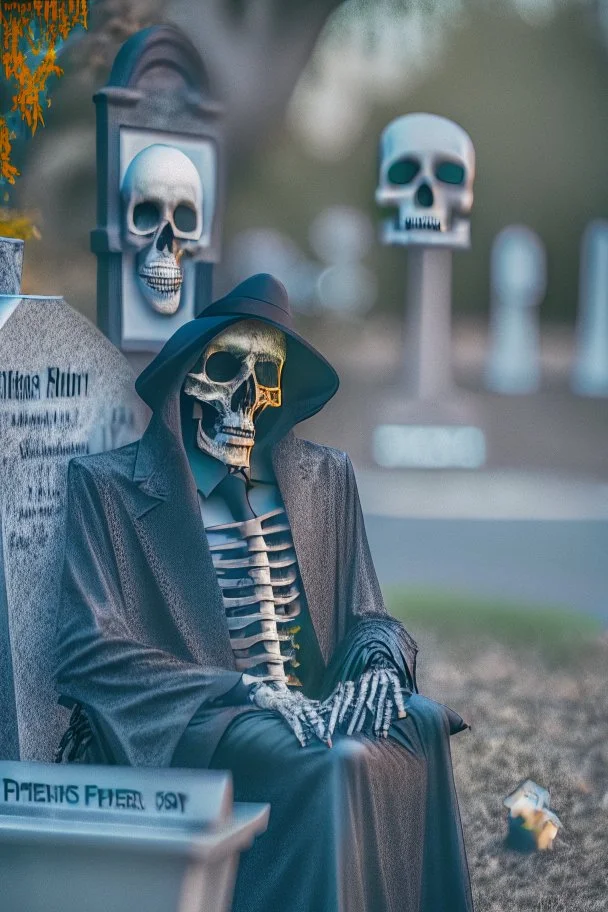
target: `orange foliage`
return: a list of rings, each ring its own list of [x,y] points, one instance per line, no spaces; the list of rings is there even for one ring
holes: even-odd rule
[[[33,134],[40,124],[44,126],[43,107],[50,105],[46,92],[49,77],[62,75],[63,71],[56,62],[56,53],[58,46],[78,24],[87,27],[88,0],[7,0],[0,0],[0,28],[2,35],[1,64],[5,79],[15,85],[16,91],[12,98],[12,111],[17,113]],[[11,135],[5,120],[0,117],[0,177],[13,184],[18,172],[10,162],[11,146]],[[32,58],[38,65],[32,65]]]

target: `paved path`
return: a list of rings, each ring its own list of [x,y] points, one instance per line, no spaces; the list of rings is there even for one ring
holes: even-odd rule
[[[367,514],[365,522],[377,571],[383,585],[401,583],[414,588],[429,588],[481,595],[545,606],[560,606],[593,614],[608,623],[608,521],[564,520],[545,521],[533,520],[443,519],[399,518]]]

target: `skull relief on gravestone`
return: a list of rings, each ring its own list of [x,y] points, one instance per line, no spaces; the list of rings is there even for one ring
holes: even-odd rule
[[[124,242],[137,251],[134,259],[137,286],[142,295],[155,312],[164,315],[173,315],[178,311],[184,277],[182,257],[194,255],[199,250],[203,224],[203,190],[200,175],[190,158],[179,149],[163,144],[154,144],[140,151],[129,164],[121,186],[124,216]]]
[[[475,173],[475,154],[473,144],[467,133],[458,125],[443,117],[422,112],[399,117],[388,125],[381,136],[379,182],[376,192],[376,202],[385,208],[396,210],[393,216],[383,223],[382,242],[389,244],[436,246],[456,249],[470,247],[470,214],[473,203],[473,185]]]
[[[251,451],[255,442],[255,422],[264,408],[281,406],[281,374],[286,355],[285,337],[278,329],[254,320],[244,320],[220,333],[205,349],[184,383],[184,394],[194,398],[193,417],[198,421],[197,445],[200,449],[229,466],[249,467]]]

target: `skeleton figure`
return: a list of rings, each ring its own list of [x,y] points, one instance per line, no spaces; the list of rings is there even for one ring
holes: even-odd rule
[[[470,244],[470,214],[473,202],[473,184],[475,172],[475,154],[471,139],[460,126],[443,117],[422,113],[401,116],[390,123],[382,134],[380,142],[380,171],[376,199],[379,205],[396,210],[394,216],[383,224],[382,241],[388,244],[435,246],[453,248],[468,248]]]
[[[267,801],[273,806],[267,833],[241,861],[232,906],[235,912],[358,910],[473,912],[447,737],[466,726],[457,713],[417,693],[416,645],[402,623],[387,613],[368,547],[353,468],[346,454],[298,436],[293,428],[322,409],[339,388],[335,369],[294,328],[286,290],[272,275],[251,276],[178,330],[137,380],[136,390],[153,411],[143,439],[123,449],[72,459],[68,481],[67,529],[61,602],[57,614],[57,688],[63,704],[74,706],[73,720],[60,747],[59,758],[88,763],[229,770],[238,801]],[[215,428],[230,417],[229,432],[245,428],[245,438]],[[234,359],[229,375],[208,376]]]
[[[287,516],[283,507],[247,520],[205,527],[222,597],[236,666],[246,683],[252,684],[251,698],[260,708],[276,710],[284,717],[303,747],[314,736],[331,745],[331,736],[338,725],[349,735],[362,730],[367,718],[375,736],[387,736],[392,719],[406,716],[399,675],[385,667],[366,671],[357,682],[340,682],[331,696],[322,704],[293,689],[300,684],[296,676],[285,671],[287,664],[297,668],[294,620],[300,613],[301,583]],[[221,332],[204,350],[192,371],[188,374],[182,391],[194,400],[193,417],[198,421],[196,444],[204,452],[233,468],[249,468],[251,452],[255,443],[255,420],[266,407],[281,407],[281,376],[286,357],[285,335],[278,329],[255,320],[243,320]]]
[[[123,178],[121,189],[124,211],[125,243],[138,251],[135,259],[138,287],[145,299],[156,312],[165,315],[173,315],[179,307],[184,274],[181,259],[184,254],[192,255],[198,248],[203,226],[203,190],[200,176],[190,158],[178,149],[162,144],[154,144],[143,149],[132,159]]]

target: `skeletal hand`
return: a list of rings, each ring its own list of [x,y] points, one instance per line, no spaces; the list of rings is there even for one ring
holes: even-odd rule
[[[360,732],[368,717],[375,736],[386,738],[392,721],[395,717],[400,719],[406,717],[406,713],[401,684],[398,674],[393,670],[384,668],[366,670],[356,682],[350,681],[340,682],[329,698],[321,705],[320,712],[329,717],[325,729],[325,737],[330,739],[337,725],[348,735]]]
[[[306,746],[312,737],[316,737],[331,747],[331,736],[325,732],[325,724],[318,711],[320,705],[318,701],[308,699],[299,691],[290,690],[285,684],[276,682],[270,685],[263,683],[257,684],[250,694],[250,698],[255,705],[262,709],[268,709],[279,713],[285,720],[294,733],[302,747]]]

